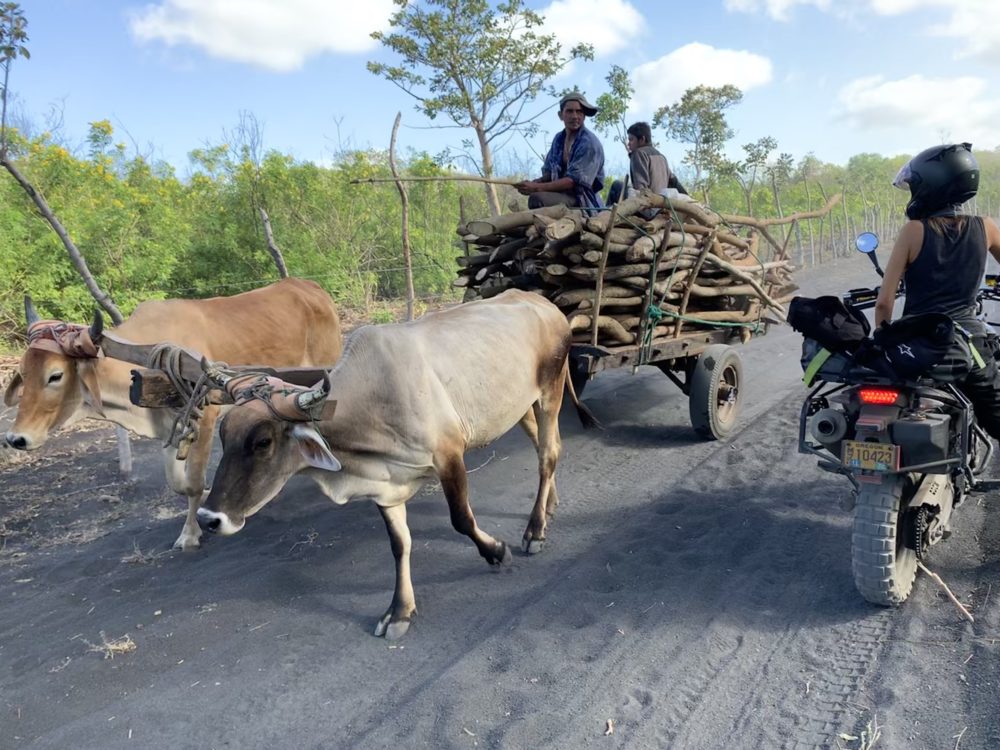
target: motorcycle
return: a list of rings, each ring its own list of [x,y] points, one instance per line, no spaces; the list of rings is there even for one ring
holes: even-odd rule
[[[950,536],[952,515],[973,490],[993,455],[990,438],[976,423],[971,402],[954,384],[926,377],[904,380],[883,368],[872,368],[843,355],[835,355],[812,372],[814,386],[805,400],[800,413],[799,452],[819,457],[819,468],[846,477],[854,488],[845,508],[853,511],[851,550],[853,576],[857,589],[867,601],[884,606],[900,605],[910,596],[919,563],[925,560],[930,548]],[[874,306],[879,288],[850,289],[842,298],[843,305],[855,316]],[[875,252],[879,241],[873,233],[864,233],[856,241],[857,250],[867,254],[881,275]],[[977,303],[999,299],[996,276],[987,278],[987,287],[981,291]],[[802,365],[808,375],[819,346],[806,338]]]

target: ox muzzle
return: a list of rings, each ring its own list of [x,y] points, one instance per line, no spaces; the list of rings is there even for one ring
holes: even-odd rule
[[[199,508],[197,512],[199,524],[202,528],[210,532],[224,536],[232,535],[238,532],[244,527],[246,522],[245,517],[237,524],[225,513],[213,511],[206,508]]]
[[[4,434],[5,442],[12,448],[24,451],[29,451],[41,446],[40,442],[23,433],[13,431],[9,431]]]

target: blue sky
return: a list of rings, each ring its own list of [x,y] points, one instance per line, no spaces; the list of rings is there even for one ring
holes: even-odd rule
[[[528,0],[529,6],[544,13],[563,44],[594,43],[597,57],[554,81],[560,87],[577,85],[593,99],[605,89],[604,77],[613,63],[628,69],[637,87],[634,119],[650,119],[656,107],[673,102],[691,85],[733,83],[745,90],[744,101],[731,112],[734,157],[742,144],[769,134],[798,159],[809,151],[826,161],[843,164],[853,154],[871,150],[888,155],[915,151],[942,140],[969,140],[980,149],[1000,146],[1000,0],[553,0]],[[172,163],[183,177],[188,171],[187,153],[234,130],[242,110],[249,112],[263,125],[264,145],[306,160],[328,163],[339,148],[386,148],[396,111],[403,111],[400,147],[434,152],[460,144],[462,131],[429,129],[407,95],[365,70],[366,60],[389,59],[367,34],[386,25],[393,0],[21,0],[29,26],[31,59],[16,61],[9,84],[19,113],[42,130],[53,112],[59,112],[66,144],[80,148],[90,121],[110,119],[121,143]],[[531,144],[514,142],[498,159],[499,165],[530,165],[559,125],[553,112],[543,114],[543,131]],[[624,151],[606,138],[609,167],[624,165]],[[684,148],[654,134],[671,161],[679,161]]]

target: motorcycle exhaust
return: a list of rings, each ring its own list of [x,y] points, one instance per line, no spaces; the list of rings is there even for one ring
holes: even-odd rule
[[[846,420],[842,412],[831,408],[825,408],[816,413],[810,425],[811,435],[820,443],[826,445],[836,443],[845,438],[848,428]]]

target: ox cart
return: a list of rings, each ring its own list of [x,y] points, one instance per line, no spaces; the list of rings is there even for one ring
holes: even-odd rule
[[[679,338],[653,343],[647,350],[640,346],[612,346],[573,344],[570,353],[570,374],[576,393],[581,395],[587,383],[601,371],[647,364],[658,368],[688,396],[690,419],[698,434],[711,439],[725,438],[736,424],[741,404],[742,362],[736,347],[742,341],[739,329],[721,329],[683,333]],[[202,379],[203,368],[200,354],[177,347],[136,344],[122,340],[109,331],[100,338],[102,348],[107,356],[136,364],[129,396],[133,404],[146,407],[167,407],[182,410],[188,407],[194,389],[189,385]],[[311,386],[323,379],[326,371],[321,368],[276,368],[256,366],[237,366],[230,369],[239,372],[252,372],[275,376],[295,386]],[[231,400],[224,392],[214,389],[203,393],[210,403],[227,403]],[[158,348],[171,355],[169,362],[161,361],[157,367],[150,368]],[[192,434],[184,442],[191,442],[196,436]],[[187,452],[181,444],[181,458]]]
[[[688,398],[691,424],[700,436],[710,439],[722,439],[729,435],[737,423],[742,401],[742,360],[736,348],[741,339],[739,331],[732,329],[715,330],[684,333],[680,337],[652,344],[647,352],[639,345],[611,347],[587,344],[574,344],[570,353],[570,373],[577,396],[581,395],[587,382],[602,371],[626,367],[635,368],[643,364],[654,366],[675,383]]]
[[[823,209],[771,220],[719,214],[684,196],[667,197],[644,190],[607,210],[590,214],[563,206],[547,207],[461,223],[458,230],[467,252],[457,259],[458,276],[453,285],[465,289],[465,300],[487,298],[514,287],[546,296],[564,312],[575,335],[570,355],[572,379],[578,395],[590,378],[603,370],[644,365],[656,366],[688,396],[692,426],[702,437],[725,438],[734,428],[740,407],[742,364],[734,345],[766,333],[770,322],[784,322],[784,305],[796,290],[787,251],[795,226],[776,238],[772,226],[826,215],[840,197],[835,195]]]

